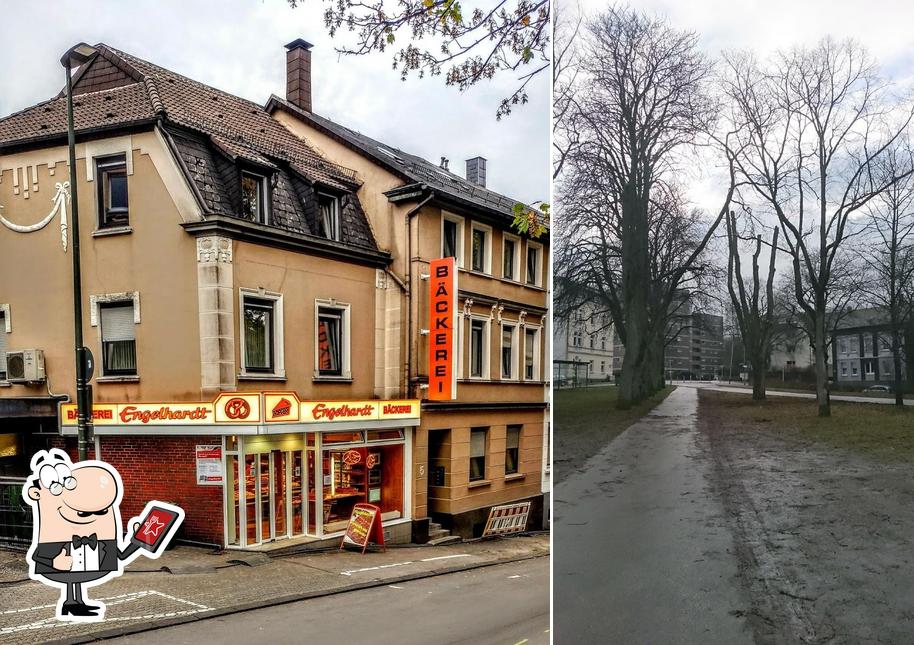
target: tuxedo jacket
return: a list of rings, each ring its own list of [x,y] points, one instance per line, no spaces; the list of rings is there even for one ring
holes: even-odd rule
[[[35,574],[53,573],[60,574],[71,572],[55,569],[52,562],[60,553],[62,548],[66,548],[67,554],[71,554],[72,544],[69,540],[68,542],[49,542],[43,543],[39,542],[32,556],[35,566]],[[117,540],[98,540],[97,544],[99,553],[99,572],[109,572],[118,570],[118,560],[122,557],[118,547]]]

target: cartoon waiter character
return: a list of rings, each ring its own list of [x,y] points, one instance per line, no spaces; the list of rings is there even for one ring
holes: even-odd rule
[[[84,587],[97,585],[123,573],[124,567],[141,553],[151,558],[158,558],[185,516],[181,508],[160,502],[149,502],[140,518],[131,519],[133,535],[123,541],[119,507],[123,492],[122,478],[113,467],[103,461],[91,460],[72,463],[65,452],[56,448],[49,451],[39,451],[31,460],[32,475],[23,486],[23,497],[33,507],[33,540],[27,555],[32,579],[63,589],[57,608],[57,618],[68,620],[102,620],[106,605],[98,601],[91,605],[84,595]]]

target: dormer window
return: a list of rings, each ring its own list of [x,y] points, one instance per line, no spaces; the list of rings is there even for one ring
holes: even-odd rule
[[[127,174],[126,155],[122,154],[96,159],[96,176],[98,183],[98,225],[100,229],[104,228],[125,227],[129,225]]]
[[[329,239],[339,241],[341,237],[340,232],[340,201],[338,197],[322,193],[318,193],[318,222],[319,234]]]
[[[242,217],[248,220],[259,223],[266,223],[266,177],[245,171],[241,173],[241,189],[242,197],[241,204],[242,208],[241,213]]]

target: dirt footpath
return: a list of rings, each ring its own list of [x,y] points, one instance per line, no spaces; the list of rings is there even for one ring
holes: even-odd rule
[[[722,500],[733,536],[745,595],[746,616],[758,643],[914,643],[914,468],[906,464],[885,464],[844,451],[784,438],[765,431],[765,421],[736,421],[726,416],[725,409],[714,406],[712,396],[700,392],[698,424],[712,463],[711,484],[715,494]]]

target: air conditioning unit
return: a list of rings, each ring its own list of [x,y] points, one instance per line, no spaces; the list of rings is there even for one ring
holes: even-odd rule
[[[43,351],[39,349],[25,349],[27,350],[6,351],[7,380],[12,383],[20,383],[41,382],[45,380],[45,368]]]

